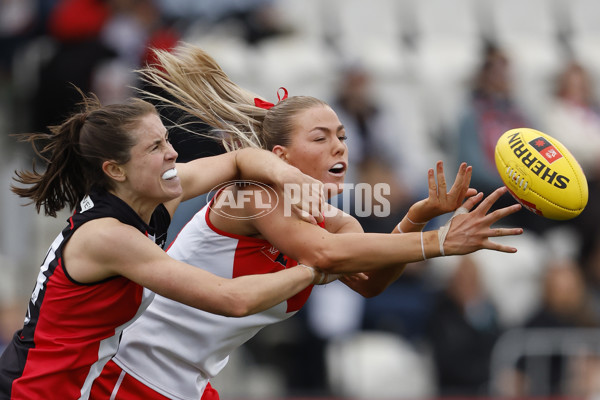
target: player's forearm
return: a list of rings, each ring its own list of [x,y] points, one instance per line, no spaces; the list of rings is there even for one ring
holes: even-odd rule
[[[291,170],[295,168],[281,160],[273,153],[264,150],[252,148],[246,148],[236,151],[236,165],[241,179],[255,180],[260,182],[280,185],[284,182]]]
[[[312,284],[315,278],[314,274],[309,268],[299,266],[290,268],[275,273],[243,276],[230,280],[227,286],[224,290],[228,291],[232,298],[232,303],[236,305],[231,311],[229,316],[238,317],[242,317],[266,310],[288,299]]]
[[[400,264],[397,266],[391,267],[367,273],[368,280],[348,281],[341,279],[346,285],[364,297],[369,298],[374,297],[380,294],[391,284],[399,278],[405,270],[406,264]]]
[[[310,250],[301,255],[299,260],[329,273],[346,273],[367,272],[385,268],[397,267],[402,264],[419,261],[428,258],[436,257],[440,255],[437,231],[430,231],[421,233],[408,233],[401,235],[396,235],[372,233],[349,233],[341,235],[330,234],[314,240],[306,247]]]

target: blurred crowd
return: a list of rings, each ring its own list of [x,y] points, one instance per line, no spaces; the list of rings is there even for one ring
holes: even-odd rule
[[[570,221],[550,221],[522,209],[505,223],[525,228],[524,236],[509,239],[519,252],[511,255],[480,252],[469,256],[436,259],[410,265],[403,276],[380,296],[365,300],[338,283],[315,288],[307,306],[295,317],[264,330],[232,356],[231,363],[214,384],[225,398],[320,396],[371,398],[413,398],[485,396],[600,396],[600,293],[600,194],[600,64],[590,50],[600,43],[600,31],[589,15],[600,15],[600,7],[594,0],[452,0],[323,0],[29,0],[0,0],[0,173],[4,176],[0,202],[0,348],[19,327],[42,254],[53,238],[46,235],[65,220],[35,216],[34,207],[21,205],[7,187],[13,170],[30,164],[34,152],[9,135],[27,131],[43,131],[62,120],[80,100],[74,87],[97,94],[104,104],[123,101],[141,86],[134,71],[152,59],[150,48],[172,49],[180,40],[197,44],[213,55],[235,82],[272,101],[278,87],[285,86],[291,94],[313,95],[329,102],[346,128],[350,160],[347,183],[389,184],[390,217],[356,215],[366,232],[391,232],[411,204],[427,195],[427,169],[443,159],[449,181],[462,160],[473,166],[472,186],[487,194],[502,184],[494,164],[494,145],[504,131],[520,127],[536,128],[560,140],[576,157],[588,178],[589,204],[580,216]],[[223,151],[200,139],[192,147],[186,134],[174,141],[182,160]],[[173,220],[172,236],[206,199],[185,204]],[[434,229],[445,222],[441,216],[425,229]],[[515,202],[508,194],[497,206]]]

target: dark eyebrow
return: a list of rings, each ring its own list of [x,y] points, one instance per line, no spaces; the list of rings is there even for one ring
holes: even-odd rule
[[[153,147],[153,146],[160,145],[160,143],[163,141],[159,139],[155,139],[157,140],[153,140],[147,147],[149,149]]]

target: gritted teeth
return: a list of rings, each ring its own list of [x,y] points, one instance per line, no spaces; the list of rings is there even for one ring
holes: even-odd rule
[[[162,175],[162,179],[166,180],[171,179],[177,176],[177,170],[174,168],[168,170]]]

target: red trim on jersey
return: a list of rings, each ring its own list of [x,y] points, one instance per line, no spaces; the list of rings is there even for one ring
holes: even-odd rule
[[[215,232],[222,236],[230,237],[235,239],[251,241],[258,243],[270,244],[267,240],[263,239],[250,237],[232,233],[224,231],[214,226],[209,217],[211,209],[210,207],[220,192],[216,194],[207,206],[207,209],[205,215],[205,219],[208,226]]]
[[[290,258],[282,254],[275,248],[272,258],[263,253],[262,249],[257,250],[257,246],[255,242],[242,237],[239,241],[235,253],[232,277],[234,278],[240,276],[258,274],[262,274],[280,271],[298,265],[297,261]],[[312,290],[312,285],[309,286],[287,300],[287,308],[286,312],[291,312],[298,311],[306,302]],[[269,249],[273,247],[267,242]]]
[[[129,374],[125,373],[115,362],[111,360],[106,365],[101,373],[101,377],[95,381],[92,387],[90,398],[95,399],[134,400],[169,400],[169,398],[155,391],[139,381]],[[219,400],[219,393],[208,383],[200,400]],[[114,392],[116,386],[118,386],[115,394]],[[116,397],[110,397],[114,394]]]
[[[115,335],[115,328],[131,320],[137,312],[142,300],[143,287],[123,277],[99,284],[90,286],[74,285],[64,273],[63,267],[58,266],[47,282],[45,298],[42,304],[34,335],[35,346],[29,350],[25,367],[22,376],[14,381],[12,387],[12,396],[19,399],[50,398],[58,393],[64,398],[79,398],[81,388],[90,371],[90,366],[98,361],[100,342]],[[51,317],[57,315],[62,317],[59,325]]]
[[[101,375],[101,379],[96,379],[91,390],[90,398],[95,399],[133,400],[167,400],[169,399],[138,381],[130,375],[126,373],[115,363],[111,359],[106,365],[102,371]]]
[[[279,271],[296,266],[298,262],[283,254],[268,241],[264,239],[249,237],[224,231],[214,226],[209,217],[211,209],[210,207],[220,192],[214,196],[206,207],[205,220],[208,227],[216,233],[220,235],[238,240],[238,244],[235,252],[232,278],[248,275],[270,273]],[[287,300],[287,307],[286,312],[290,312],[299,311],[309,298],[313,286],[311,285],[298,293]],[[317,224],[324,229],[324,220]],[[263,261],[265,257],[272,261],[268,264]],[[264,249],[257,251],[257,246],[262,246]]]

